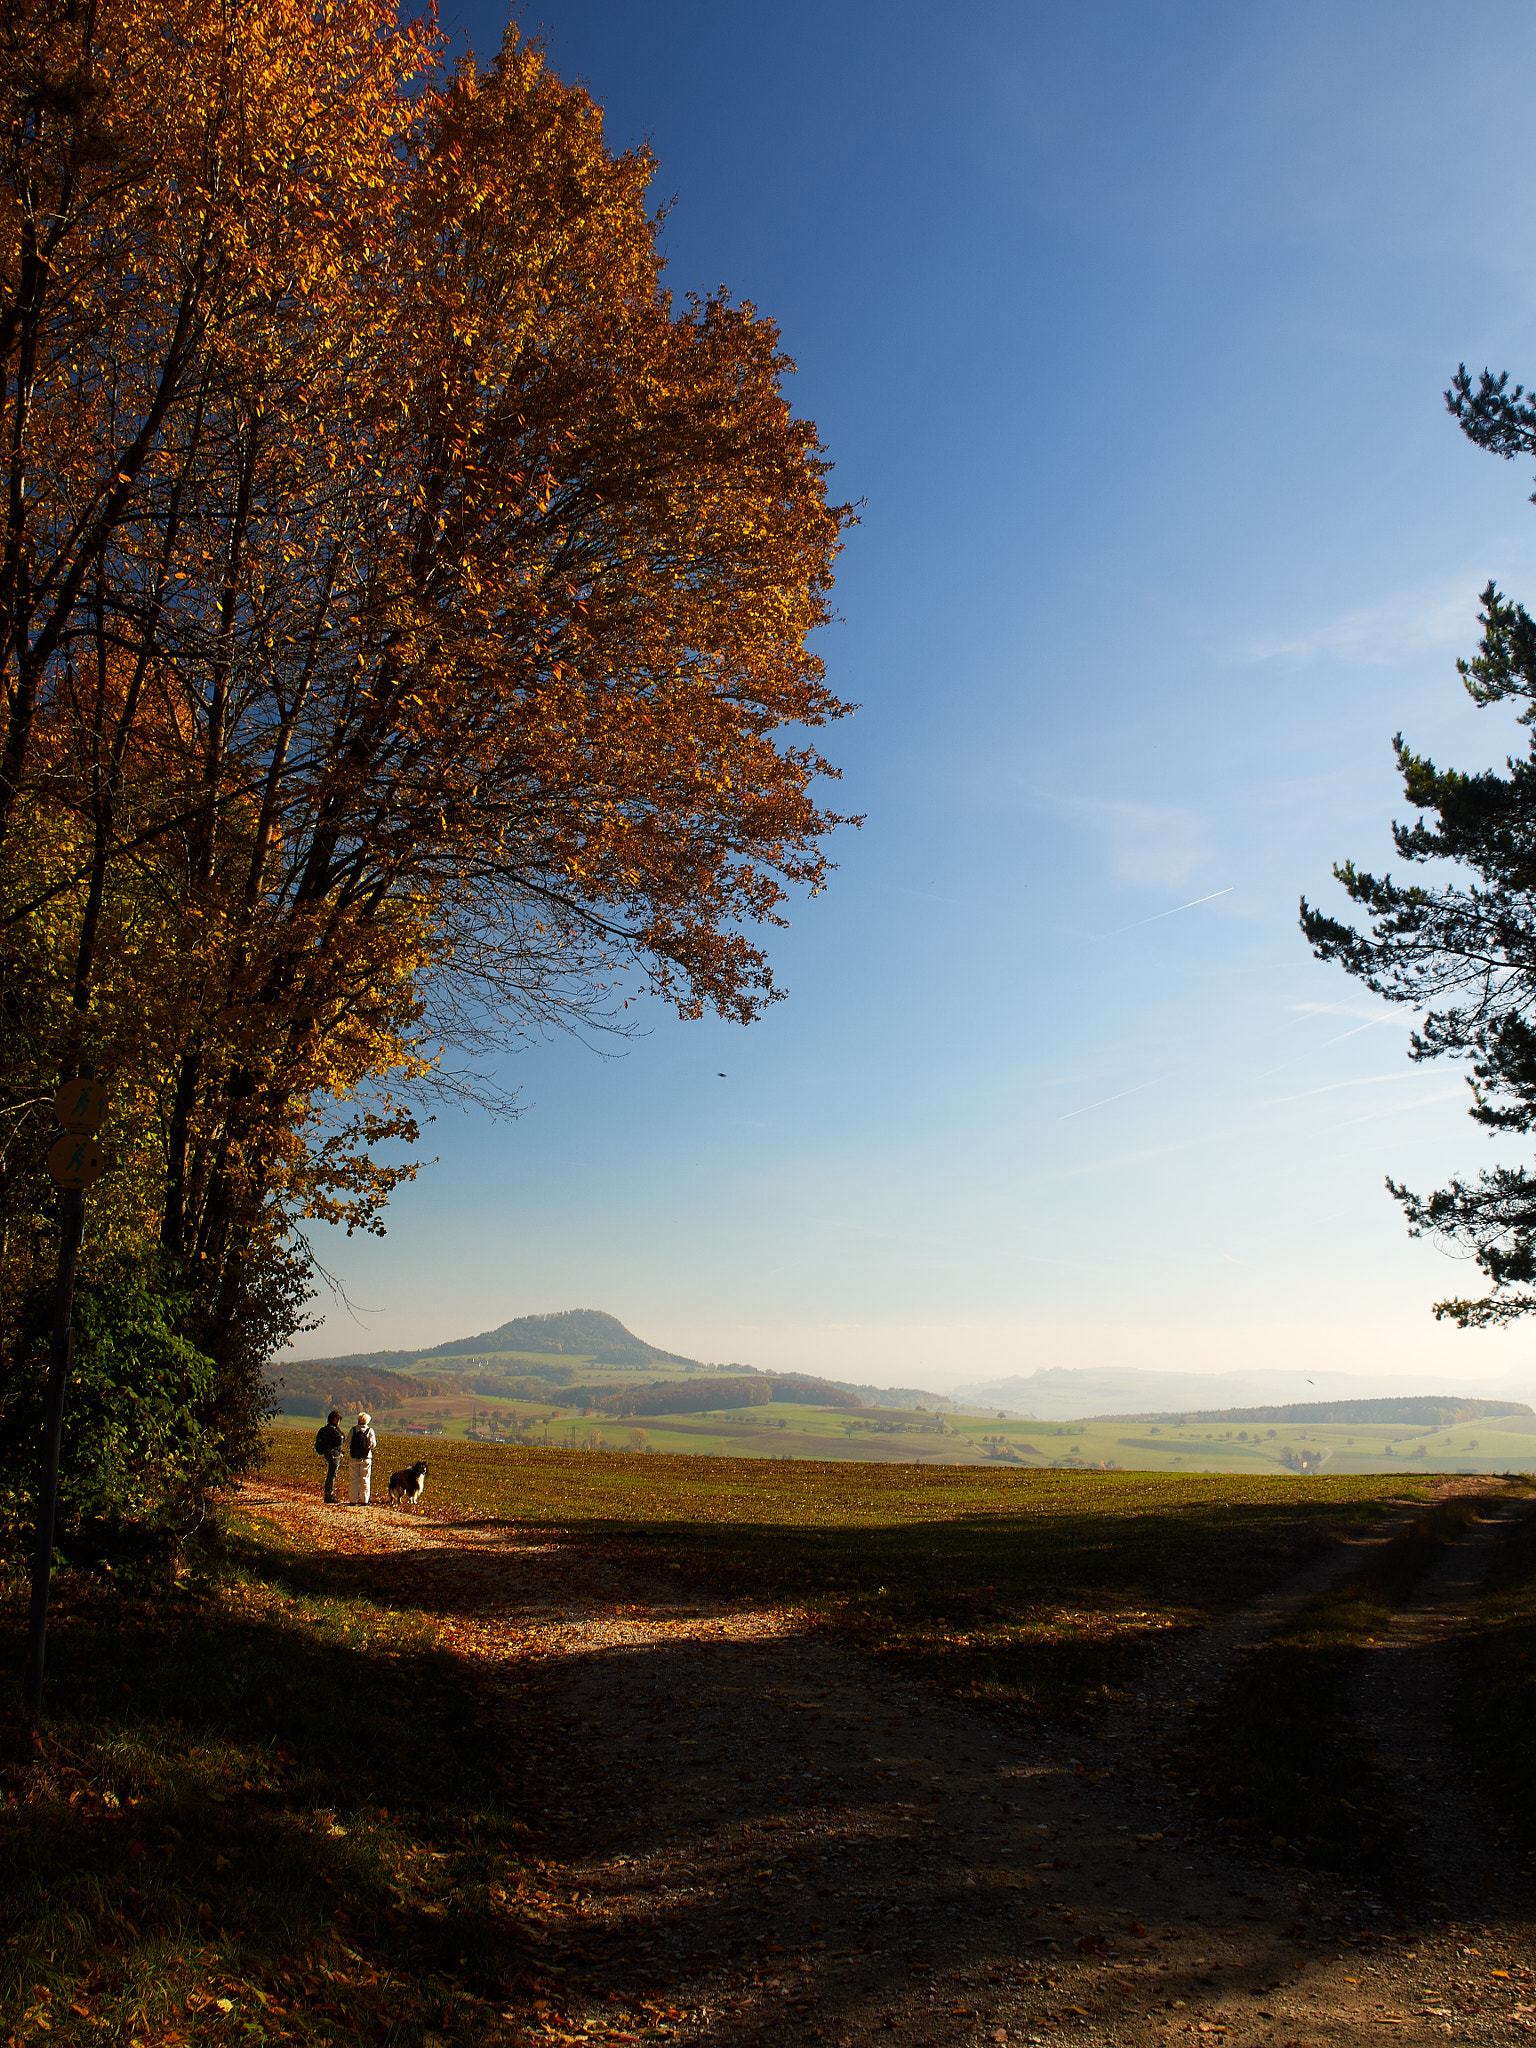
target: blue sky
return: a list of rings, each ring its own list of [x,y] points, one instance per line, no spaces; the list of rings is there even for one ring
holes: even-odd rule
[[[840,494],[864,500],[823,648],[835,687],[863,708],[833,735],[847,807],[867,813],[827,897],[799,909],[775,956],[791,998],[749,1032],[656,1014],[620,1060],[552,1041],[508,1063],[526,1112],[510,1126],[453,1111],[432,1129],[438,1162],[394,1202],[386,1240],[319,1243],[350,1297],[301,1350],[421,1345],[533,1311],[592,1305],[691,1355],[944,1384],[1049,1365],[1308,1366],[1488,1383],[1535,1379],[1536,1331],[1467,1336],[1434,1326],[1428,1304],[1476,1277],[1405,1234],[1383,1174],[1421,1186],[1492,1156],[1455,1073],[1405,1062],[1406,1021],[1311,959],[1295,925],[1299,894],[1333,903],[1332,860],[1388,861],[1393,732],[1462,767],[1497,762],[1521,735],[1504,712],[1473,710],[1454,675],[1487,576],[1536,601],[1532,478],[1464,443],[1440,399],[1458,360],[1536,376],[1536,132],[1527,115],[1536,19],[1523,5],[1309,5],[719,5],[548,0],[521,20],[605,108],[611,142],[652,144],[674,290],[728,286],[776,316],[799,368],[792,399],[823,431]],[[505,17],[472,6],[456,25],[488,57]]]

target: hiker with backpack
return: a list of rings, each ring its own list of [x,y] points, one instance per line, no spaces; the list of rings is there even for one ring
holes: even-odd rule
[[[327,1471],[325,1480],[324,1499],[327,1504],[335,1504],[337,1479],[341,1457],[345,1447],[343,1435],[340,1427],[341,1417],[339,1410],[332,1408],[329,1412],[326,1422],[317,1432],[314,1444],[315,1452],[327,1459]]]
[[[370,1500],[371,1462],[377,1439],[371,1425],[371,1418],[367,1412],[359,1412],[356,1423],[349,1433],[347,1446],[350,1464],[350,1497],[352,1505],[368,1505]]]

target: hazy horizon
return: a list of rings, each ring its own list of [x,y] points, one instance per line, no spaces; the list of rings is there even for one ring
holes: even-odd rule
[[[739,1362],[774,1371],[805,1371],[878,1385],[917,1385],[948,1396],[962,1386],[1047,1371],[1176,1373],[1208,1378],[1270,1375],[1304,1386],[1310,1378],[1329,1392],[1448,1392],[1506,1394],[1527,1386],[1536,1398],[1536,1372],[1516,1329],[1495,1342],[1432,1325],[1441,1340],[1410,1362],[1381,1363],[1384,1346],[1404,1333],[1378,1331],[1375,1354],[1356,1352],[1351,1363],[1323,1366],[1297,1355],[1299,1332],[1278,1327],[1261,1332],[1197,1333],[1216,1342],[1203,1354],[1190,1341],[1196,1333],[1165,1329],[1154,1333],[1081,1325],[1054,1332],[970,1331],[971,1349],[941,1358],[938,1343],[955,1344],[954,1326],[941,1333],[905,1327],[876,1332],[831,1327],[801,1330],[641,1325],[604,1303],[564,1303],[613,1313],[633,1334],[659,1349],[711,1362]],[[414,1344],[375,1344],[359,1331],[326,1345],[316,1336],[287,1354],[297,1361],[386,1348],[410,1352],[473,1337],[513,1319],[506,1314],[484,1322],[434,1330]],[[546,1307],[515,1310],[517,1316],[560,1312]],[[1449,1340],[1461,1336],[1460,1355]]]

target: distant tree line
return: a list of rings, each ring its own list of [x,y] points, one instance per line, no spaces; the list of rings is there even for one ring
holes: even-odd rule
[[[341,1374],[296,1364],[283,1367],[274,1388],[284,1413],[324,1415],[332,1404],[349,1409],[383,1410],[408,1400],[441,1397],[452,1390],[446,1382],[405,1374],[379,1371]]]
[[[572,1389],[567,1398],[574,1406],[578,1393],[591,1396],[587,1404],[614,1416],[680,1414],[788,1403],[851,1411],[863,1408],[857,1397],[829,1383],[806,1375],[755,1374],[741,1377],[720,1376],[711,1379],[653,1383],[644,1387]]]

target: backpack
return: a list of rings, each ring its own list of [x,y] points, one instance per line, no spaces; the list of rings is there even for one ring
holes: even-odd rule
[[[372,1455],[367,1432],[354,1425],[349,1435],[348,1448],[350,1458],[365,1459]]]
[[[322,1440],[329,1434],[330,1424],[323,1424],[316,1434],[314,1449],[318,1455],[329,1457],[330,1453],[330,1446]]]

